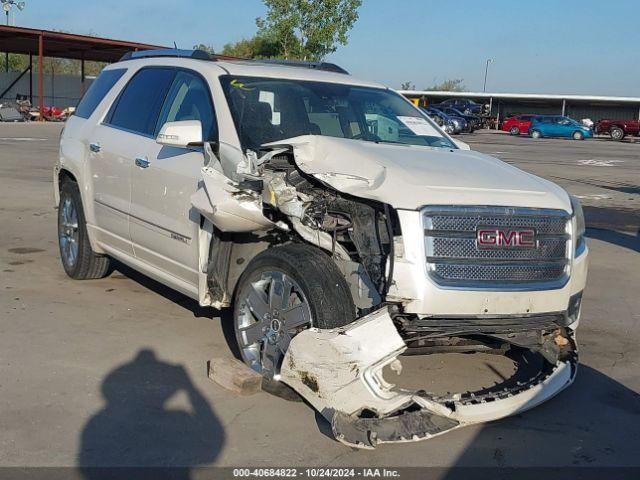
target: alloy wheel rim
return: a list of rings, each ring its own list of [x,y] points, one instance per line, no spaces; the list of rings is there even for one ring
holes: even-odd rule
[[[59,240],[61,253],[64,261],[68,266],[73,267],[77,261],[79,236],[78,225],[78,213],[74,203],[70,198],[66,198],[63,203],[60,210],[60,223]]]
[[[253,370],[269,378],[277,378],[283,359],[292,338],[301,331],[313,325],[310,307],[305,295],[297,282],[283,272],[274,270],[257,273],[243,288],[239,293],[241,299],[235,314],[235,329],[242,358]]]

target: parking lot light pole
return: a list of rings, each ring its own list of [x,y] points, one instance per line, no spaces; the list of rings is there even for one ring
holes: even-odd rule
[[[6,15],[6,25],[9,26],[10,24],[10,11],[14,5],[18,10],[22,11],[25,7],[25,1],[7,0],[0,0],[2,4],[2,7]],[[9,54],[8,50],[5,54],[5,69],[8,74],[9,71]],[[14,24],[15,22],[15,15],[14,17]]]
[[[6,25],[9,26],[9,18],[10,4],[3,2],[3,8],[5,12],[6,16]],[[5,52],[5,70],[8,74],[9,71],[9,51]]]
[[[483,92],[486,92],[487,77],[488,73],[489,64],[493,62],[494,60],[490,58],[486,60],[486,65],[484,79]]]

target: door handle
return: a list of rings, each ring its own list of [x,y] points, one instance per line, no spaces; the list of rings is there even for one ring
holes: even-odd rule
[[[135,165],[141,168],[148,168],[150,164],[150,162],[146,159],[138,157],[136,158],[135,159]]]
[[[89,146],[90,151],[95,153],[100,152],[101,148],[100,144],[98,143],[90,143]]]

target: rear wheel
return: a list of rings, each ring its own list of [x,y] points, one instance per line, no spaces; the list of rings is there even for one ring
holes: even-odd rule
[[[623,129],[619,127],[612,127],[610,131],[610,135],[612,139],[616,141],[620,141],[625,137],[625,133]]]
[[[509,132],[510,134],[515,136],[520,134],[520,129],[516,126],[514,126],[510,128]]]
[[[540,131],[536,130],[532,130],[530,134],[532,138],[537,139],[543,138],[542,137],[542,135]]]
[[[292,244],[267,249],[253,259],[239,280],[234,306],[234,325],[237,342],[243,361],[254,370],[269,379],[277,378],[284,357],[292,337],[311,326],[319,328],[334,328],[350,324],[355,318],[355,307],[346,281],[328,256],[316,248],[301,244]]]
[[[58,232],[60,255],[65,272],[72,278],[80,280],[102,278],[108,273],[110,262],[109,257],[97,254],[92,250],[87,233],[86,223],[79,190],[75,182],[67,180],[62,184],[60,192],[60,202],[58,210]]]
[[[579,131],[575,131],[572,136],[573,139],[576,140],[582,140],[584,139],[584,135],[583,133]]]

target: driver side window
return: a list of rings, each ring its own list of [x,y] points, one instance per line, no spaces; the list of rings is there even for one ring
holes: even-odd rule
[[[208,87],[202,78],[197,74],[182,70],[177,72],[168,93],[167,98],[162,108],[156,128],[156,134],[165,123],[170,122],[189,120],[199,120],[202,125],[203,138],[207,141],[217,141],[218,137],[217,126],[213,104]]]

